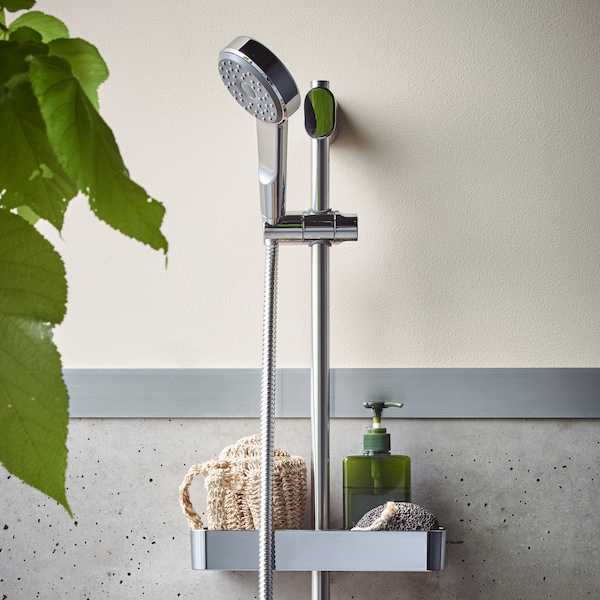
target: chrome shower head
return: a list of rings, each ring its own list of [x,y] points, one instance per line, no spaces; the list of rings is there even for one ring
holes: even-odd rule
[[[285,215],[285,190],[287,151],[287,119],[299,108],[301,101],[297,86],[289,72],[283,64],[271,51],[255,40],[244,36],[237,38],[221,51],[219,58],[219,70],[223,82],[231,94],[245,110],[257,118],[258,147],[259,155],[259,176],[262,214],[266,222],[272,225],[277,224]]]
[[[224,84],[235,99],[249,112],[259,120],[272,124],[279,124],[293,114],[300,107],[300,96],[292,76],[280,60],[269,50],[258,42],[248,37],[243,36],[237,38],[221,51],[219,58],[219,70]]]

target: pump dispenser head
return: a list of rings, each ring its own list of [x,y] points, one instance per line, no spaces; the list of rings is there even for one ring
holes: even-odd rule
[[[405,405],[403,403],[381,402],[365,402],[364,407],[371,410],[373,415],[373,425],[363,437],[363,453],[368,455],[373,454],[390,454],[391,448],[391,438],[386,429],[381,426],[381,418],[383,409],[392,407],[401,408]]]

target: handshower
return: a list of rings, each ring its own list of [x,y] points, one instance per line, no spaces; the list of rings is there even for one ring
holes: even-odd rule
[[[287,118],[300,107],[300,96],[293,78],[276,56],[259,42],[245,36],[238,37],[220,52],[219,59],[219,69],[222,80],[233,97],[251,114],[257,119],[257,128],[261,209],[265,224],[274,226],[282,222],[285,216],[287,145]],[[274,430],[276,373],[275,366],[275,311],[278,240],[265,239],[266,258],[261,391],[260,527],[259,534],[259,592],[261,600],[271,600],[273,593],[273,570],[275,566],[275,543],[273,527],[273,492]]]
[[[270,225],[275,225],[281,221],[285,215],[285,206],[287,158],[287,119],[299,108],[301,101],[298,89],[291,75],[281,61],[269,50],[257,41],[245,36],[240,36],[235,39],[220,52],[219,59],[219,69],[222,80],[231,94],[244,109],[257,118],[257,128],[261,209],[264,220]]]
[[[306,129],[312,139],[313,169],[313,207],[306,212],[286,212],[287,120],[300,107],[301,101],[297,86],[287,69],[271,51],[255,40],[245,36],[236,38],[219,53],[219,70],[223,83],[239,104],[257,119],[260,194],[266,256],[260,416],[261,436],[260,475],[260,521],[258,545],[259,599],[272,600],[275,559],[275,533],[273,529],[273,501],[274,429],[276,386],[275,347],[277,263],[279,242],[310,245],[312,256],[312,308],[313,361],[311,369],[311,407],[313,426],[314,521],[316,530],[326,531],[329,526],[329,482],[327,477],[329,452],[329,362],[328,307],[329,249],[332,244],[357,239],[357,217],[329,209],[329,147],[336,130],[335,98],[329,90],[327,81],[315,81],[306,99]],[[313,570],[312,588],[314,600],[329,599],[329,572]]]

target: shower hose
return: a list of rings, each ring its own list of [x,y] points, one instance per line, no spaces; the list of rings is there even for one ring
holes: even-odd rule
[[[264,294],[263,333],[261,386],[261,409],[260,420],[261,442],[260,504],[259,554],[259,600],[273,600],[273,571],[275,567],[275,541],[273,529],[273,474],[274,452],[274,428],[276,381],[275,354],[277,265],[278,259],[278,242],[274,240],[266,240]]]

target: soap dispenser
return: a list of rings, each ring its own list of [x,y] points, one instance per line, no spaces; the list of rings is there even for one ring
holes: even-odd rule
[[[381,424],[381,416],[384,408],[402,408],[404,404],[387,402],[367,402],[363,405],[373,413],[373,425],[363,437],[363,455],[347,456],[343,462],[343,517],[345,529],[351,529],[366,512],[391,500],[399,502],[410,502],[410,459],[407,455],[391,455],[391,436]]]

